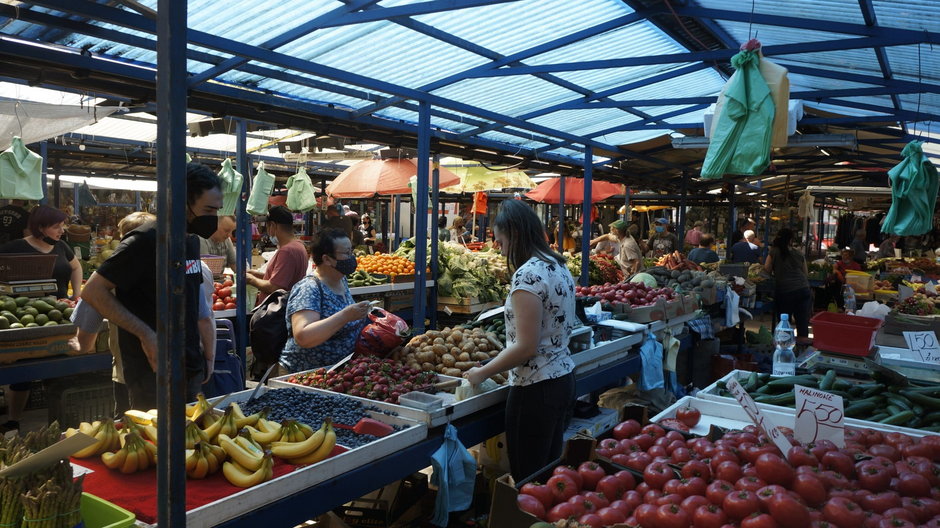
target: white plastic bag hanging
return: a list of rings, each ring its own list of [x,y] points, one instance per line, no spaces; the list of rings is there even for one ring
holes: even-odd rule
[[[263,161],[259,161],[253,181],[248,201],[246,205],[247,212],[252,215],[262,215],[267,214],[268,208],[268,201],[272,193],[275,182],[275,177],[266,172]]]
[[[222,163],[221,169],[218,174],[222,183],[223,205],[218,214],[221,215],[233,215],[239,200],[242,188],[243,176],[232,167],[232,163],[230,158],[226,158]]]
[[[288,191],[287,194],[286,205],[291,211],[304,212],[314,209],[317,204],[313,183],[304,168],[299,168],[298,172],[289,178],[287,182]]]
[[[731,327],[736,326],[740,321],[739,307],[740,297],[729,285],[726,291],[725,305],[726,303],[726,320],[725,327]]]

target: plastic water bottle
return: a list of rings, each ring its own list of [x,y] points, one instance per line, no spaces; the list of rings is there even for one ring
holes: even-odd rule
[[[793,350],[795,343],[795,337],[792,329],[789,324],[789,314],[781,314],[781,319],[774,332],[774,338],[776,347],[773,357],[772,376],[795,376],[796,360]]]
[[[854,290],[849,284],[846,284],[843,289],[844,307],[846,313],[854,313],[856,309],[856,298]]]

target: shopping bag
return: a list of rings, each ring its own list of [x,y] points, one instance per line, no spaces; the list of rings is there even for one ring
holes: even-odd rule
[[[640,353],[642,365],[641,376],[639,385],[642,392],[665,387],[663,369],[663,345],[657,341],[651,332],[646,335],[645,340],[640,349]]]
[[[7,199],[17,199],[38,201],[44,197],[41,172],[41,156],[29,150],[23,143],[21,137],[14,137],[10,147],[0,154],[0,198]]]
[[[317,204],[313,183],[304,168],[300,168],[297,173],[288,179],[287,184],[288,189],[286,203],[287,208],[293,211],[304,212],[314,209]]]
[[[268,211],[268,201],[273,189],[275,182],[275,177],[271,175],[265,170],[263,161],[259,161],[246,207],[247,212],[252,215],[265,215]]]
[[[436,526],[447,526],[449,521],[449,512],[469,509],[472,502],[476,475],[476,460],[459,441],[456,428],[449,423],[445,429],[443,445],[432,455],[433,472],[430,483],[438,488],[435,504],[434,518],[430,521]]]
[[[731,327],[736,326],[740,321],[739,307],[740,297],[729,285],[726,290],[725,306],[726,308],[726,320],[725,327]]]
[[[380,308],[373,308],[368,315],[368,322],[363,328],[357,340],[354,351],[358,355],[367,355],[384,357],[395,348],[402,344],[404,337],[409,336],[410,330],[406,322],[400,317]]]
[[[218,215],[234,215],[236,207],[240,198],[243,180],[243,176],[232,167],[232,163],[230,158],[226,158],[222,163],[221,169],[218,174],[222,185],[221,189],[223,194],[223,203],[222,207],[219,211]]]

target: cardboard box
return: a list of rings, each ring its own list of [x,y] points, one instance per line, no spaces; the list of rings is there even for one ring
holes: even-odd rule
[[[639,307],[631,307],[628,313],[628,321],[640,323],[648,323],[666,319],[666,304],[661,299],[652,305]]]
[[[610,430],[620,422],[620,413],[616,410],[601,407],[597,416],[590,418],[573,418],[564,434],[564,438],[571,438],[579,434],[596,438]]]
[[[75,335],[76,327],[72,324],[64,324],[62,325],[15,329],[0,330],[0,364],[11,363],[24,359],[30,359],[48,357],[60,355],[76,355],[81,352],[71,350],[68,344],[69,339]]]
[[[681,297],[671,300],[665,302],[665,312],[667,321],[685,315],[685,305]]]

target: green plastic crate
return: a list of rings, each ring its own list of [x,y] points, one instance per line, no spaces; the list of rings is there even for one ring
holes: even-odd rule
[[[86,492],[82,494],[81,506],[81,510],[84,526],[86,528],[126,528],[135,525],[136,516],[132,513],[92,494]]]

